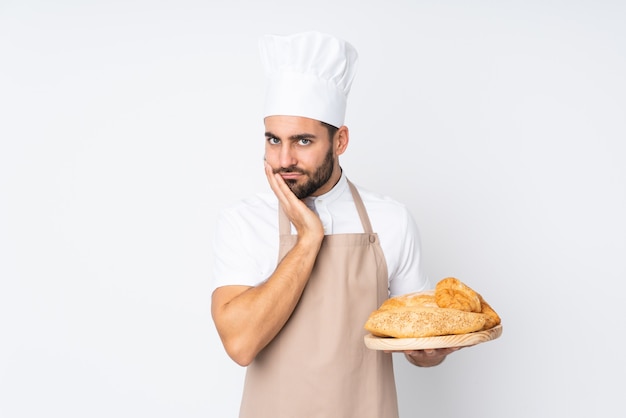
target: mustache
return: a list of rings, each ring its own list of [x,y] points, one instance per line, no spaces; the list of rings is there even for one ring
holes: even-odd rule
[[[307,172],[297,167],[294,166],[292,167],[273,169],[273,173],[275,174],[286,173],[292,173],[307,174]]]

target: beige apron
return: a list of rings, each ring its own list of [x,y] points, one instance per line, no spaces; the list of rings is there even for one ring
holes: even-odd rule
[[[363,338],[366,333],[363,327],[368,317],[388,296],[388,281],[386,264],[377,236],[373,231],[363,203],[355,187],[348,181],[365,233],[326,235],[324,239],[310,278],[299,302],[287,323],[275,338],[257,356],[247,369],[239,418],[398,418],[396,390],[391,355],[365,348]],[[289,219],[280,209],[280,248],[279,261],[294,246],[297,236],[291,234]]]

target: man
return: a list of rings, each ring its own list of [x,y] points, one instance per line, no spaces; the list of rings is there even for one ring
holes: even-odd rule
[[[386,418],[398,416],[391,354],[367,349],[363,341],[363,326],[369,314],[390,296],[431,288],[430,284],[420,271],[420,246],[417,228],[407,209],[398,202],[354,186],[342,171],[339,160],[349,144],[349,130],[344,124],[346,101],[356,69],[357,53],[349,43],[325,34],[308,32],[289,36],[267,36],[262,39],[261,52],[268,78],[265,112],[265,173],[273,194],[248,199],[223,212],[217,226],[215,238],[215,289],[212,296],[212,317],[227,353],[239,365],[248,366],[240,414],[241,418],[332,417]],[[406,356],[412,364],[425,367],[439,364],[453,349],[407,351]]]

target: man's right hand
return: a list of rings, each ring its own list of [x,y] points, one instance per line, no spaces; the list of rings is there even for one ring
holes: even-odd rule
[[[270,186],[286,214],[298,232],[299,239],[309,238],[322,240],[324,234],[324,230],[321,221],[317,215],[311,210],[299,199],[295,195],[288,186],[280,174],[274,173],[270,165],[265,161],[265,172]]]

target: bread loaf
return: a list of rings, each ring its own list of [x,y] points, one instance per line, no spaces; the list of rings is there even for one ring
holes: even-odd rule
[[[374,311],[367,320],[364,328],[376,336],[384,336],[398,338],[416,338],[456,334],[462,334],[480,330],[485,326],[486,316],[480,313],[469,312],[446,308],[413,307],[398,308]]]
[[[402,307],[437,307],[437,305],[434,294],[434,290],[426,290],[428,291],[415,292],[397,296],[388,299],[382,303],[378,309],[383,310],[392,309]]]
[[[483,330],[489,329],[495,327],[501,323],[501,319],[494,309],[488,304],[480,294],[478,294],[481,304],[481,311],[486,317],[486,321]]]

